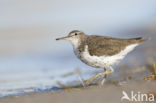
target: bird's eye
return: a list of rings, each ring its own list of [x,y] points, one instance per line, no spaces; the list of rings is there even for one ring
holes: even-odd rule
[[[77,35],[77,33],[74,34]]]

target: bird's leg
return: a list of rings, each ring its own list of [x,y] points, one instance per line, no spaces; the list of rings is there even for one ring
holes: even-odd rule
[[[106,72],[101,72],[103,73],[99,73],[89,79],[84,81],[85,84],[87,84],[92,81],[96,79],[96,78],[101,76],[106,74],[104,73]]]
[[[101,76],[104,75],[104,79],[102,80],[101,85],[103,85],[106,78],[108,74],[112,74],[114,71],[115,70],[111,67],[110,66],[110,71],[109,72],[105,70],[103,71],[105,72],[99,73],[89,79],[84,81],[85,84],[87,84],[92,81],[96,79],[96,78]]]
[[[103,80],[101,81],[101,85],[103,85],[107,77],[107,74],[105,74]],[[104,68],[104,74],[106,72],[106,68]]]
[[[114,70],[110,65],[110,71],[108,73],[105,68],[104,70],[105,74],[105,75],[102,81],[101,80],[101,85],[104,85],[105,80],[108,74],[112,74],[114,71]]]
[[[113,66],[110,66],[110,70],[109,74],[112,74],[114,71],[115,70],[111,67]]]

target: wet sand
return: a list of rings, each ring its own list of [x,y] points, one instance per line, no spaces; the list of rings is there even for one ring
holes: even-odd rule
[[[121,84],[115,85],[110,83],[106,83],[105,85],[101,87],[99,86],[95,86],[84,89],[77,89],[58,91],[53,91],[38,93],[33,93],[22,96],[13,96],[7,97],[0,99],[0,103],[121,103],[121,97],[123,96],[122,91],[125,91],[129,96],[132,91],[137,94],[138,92],[143,93],[156,93],[156,87],[155,89],[156,82],[148,82],[142,81],[138,81],[136,82],[129,82]],[[128,101],[127,100],[123,100],[124,103],[128,103]]]

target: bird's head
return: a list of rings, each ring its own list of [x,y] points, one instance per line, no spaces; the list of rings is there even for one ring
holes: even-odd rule
[[[71,31],[68,35],[68,36],[55,39],[57,40],[67,40],[71,42],[71,43],[75,45],[81,42],[81,40],[85,35],[82,31],[76,30]]]
[[[77,30],[75,30],[71,31],[68,35],[68,36],[55,39],[57,40],[67,40],[72,41],[78,39],[79,39],[85,34],[81,31]]]

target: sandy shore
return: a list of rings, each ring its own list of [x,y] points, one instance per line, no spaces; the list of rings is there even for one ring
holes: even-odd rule
[[[21,96],[11,96],[0,99],[0,103],[121,103],[121,97],[123,96],[122,91],[125,91],[129,96],[133,90],[136,95],[138,92],[143,93],[156,93],[156,87],[155,89],[156,82],[149,82],[141,81],[137,81],[135,82],[130,82],[119,84],[106,83],[105,85],[101,87],[99,86],[95,86],[84,89],[75,89],[59,91],[53,91],[38,93],[33,93]],[[129,101],[125,100],[123,102],[125,103]]]
[[[144,65],[137,68],[129,68],[128,66],[124,66],[124,65],[115,71],[118,75],[114,75],[108,76],[106,83],[105,82],[104,86],[93,86],[78,88],[67,88],[62,90],[56,91],[49,91],[36,93],[32,93],[16,96],[11,96],[0,98],[0,103],[127,103],[131,102],[126,100],[122,101],[121,100],[123,93],[121,92],[125,91],[130,97],[132,92],[137,95],[144,94],[154,94],[156,99],[156,87],[155,89],[156,84],[155,80],[148,81],[144,80],[142,80],[150,74],[152,74],[152,65]],[[70,83],[68,84],[70,85],[74,84],[72,83],[74,82]],[[148,102],[151,103],[155,103],[153,102]]]

